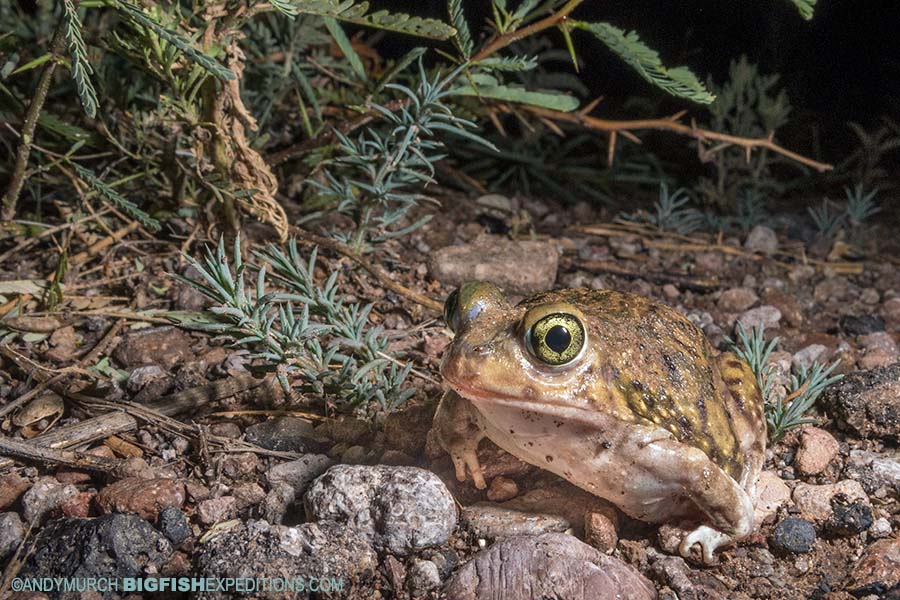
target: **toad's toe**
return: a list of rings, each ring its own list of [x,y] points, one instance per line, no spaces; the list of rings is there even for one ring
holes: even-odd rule
[[[730,536],[705,525],[701,525],[692,531],[686,534],[679,547],[679,552],[684,558],[689,558],[691,554],[691,548],[696,544],[700,544],[703,562],[708,565],[714,562],[713,554],[718,548],[727,544],[733,539]]]

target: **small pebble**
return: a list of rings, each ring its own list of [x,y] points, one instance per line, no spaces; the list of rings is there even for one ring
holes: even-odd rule
[[[409,569],[407,577],[407,586],[411,594],[417,597],[437,588],[442,584],[439,570],[436,564],[429,560],[414,560],[412,565]]]
[[[179,509],[170,506],[163,509],[159,514],[158,529],[176,546],[180,544],[190,537],[191,533],[191,529],[185,516]]]
[[[772,545],[777,550],[790,553],[806,553],[810,551],[815,540],[815,528],[811,523],[802,519],[790,517],[779,522],[775,529],[772,539]]]
[[[519,491],[518,486],[515,481],[503,476],[496,476],[491,482],[487,492],[487,498],[493,502],[502,502],[513,498],[518,495]]]
[[[879,539],[889,537],[892,533],[892,528],[890,522],[887,518],[882,517],[877,519],[876,519],[869,530],[869,535],[875,539]]]
[[[825,526],[827,531],[834,535],[849,537],[860,533],[870,528],[873,523],[872,507],[859,501],[852,501],[843,494],[839,494],[832,499],[833,514]]]

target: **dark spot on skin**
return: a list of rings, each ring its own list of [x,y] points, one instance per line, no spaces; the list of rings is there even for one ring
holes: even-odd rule
[[[568,471],[565,471],[564,473],[564,477],[568,479],[569,479],[572,477],[572,473]]]
[[[634,380],[632,380],[631,384],[634,389],[639,392],[643,391],[643,386],[640,381]]]
[[[731,359],[727,361],[728,368],[729,367],[733,369],[742,369],[742,364],[739,360],[733,359]]]
[[[609,441],[603,441],[601,444],[602,447],[607,450],[612,448],[612,443]]]
[[[527,386],[523,388],[522,393],[523,397],[530,399],[534,398],[535,394],[534,388],[531,386]]]
[[[693,431],[693,425],[690,421],[686,416],[682,415],[678,419],[679,424],[682,430],[686,435],[690,435]]]
[[[738,387],[742,384],[742,380],[739,378],[728,378],[730,379],[725,379],[725,382],[727,386],[732,387]]]
[[[533,442],[529,442],[531,441],[527,442],[526,441],[526,445],[530,447],[532,447],[534,445]]]
[[[515,431],[512,429],[510,429],[509,432],[512,436],[513,435],[515,434]]]
[[[546,455],[545,458],[546,462],[551,463],[553,462],[553,457],[550,455]]]

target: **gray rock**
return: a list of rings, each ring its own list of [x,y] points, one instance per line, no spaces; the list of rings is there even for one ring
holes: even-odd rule
[[[25,529],[21,520],[18,514],[13,512],[0,513],[0,560],[4,559],[15,551],[24,538]]]
[[[815,529],[812,523],[798,518],[789,517],[778,523],[773,534],[772,540],[772,544],[775,549],[783,552],[792,553],[807,553],[811,551],[815,538]]]
[[[157,571],[172,555],[172,547],[168,540],[146,521],[135,515],[111,514],[92,519],[63,518],[46,523],[35,541],[31,553],[19,574],[20,577],[44,577],[113,578],[140,577],[149,572]]]
[[[559,257],[555,246],[545,241],[513,241],[500,237],[482,236],[471,244],[441,248],[432,254],[429,266],[431,276],[445,284],[457,285],[470,280],[483,280],[492,282],[508,292],[516,294],[529,294],[549,289],[555,284]]]
[[[570,528],[569,521],[560,516],[555,515],[520,511],[485,502],[481,502],[463,508],[460,515],[461,525],[477,536],[489,539],[496,539],[509,537],[517,535],[536,535],[548,532],[563,532]]]
[[[765,305],[751,309],[743,313],[736,321],[741,324],[745,330],[749,332],[751,328],[759,328],[763,326],[767,329],[777,328],[782,317],[782,313],[777,307],[770,305]]]
[[[678,600],[725,600],[725,596],[707,586],[695,583],[691,578],[692,571],[684,559],[679,556],[672,556],[656,554],[651,559],[649,575],[662,586],[667,586],[677,593]]]
[[[415,559],[409,569],[406,581],[410,593],[417,597],[438,588],[442,582],[439,570],[436,564],[429,560],[421,560]]]
[[[792,366],[797,370],[804,368],[808,369],[817,361],[818,361],[827,350],[825,346],[821,344],[813,344],[803,348],[794,354],[792,358]]]
[[[245,431],[245,439],[249,442],[270,450],[301,453],[319,452],[325,448],[325,439],[321,435],[314,432],[313,427],[309,422],[303,419],[288,416],[276,418],[247,427]]]
[[[186,540],[191,536],[191,530],[186,517],[177,507],[166,507],[158,514],[158,529],[171,541],[173,545],[177,546]]]
[[[290,509],[294,504],[297,496],[294,490],[290,485],[283,483],[279,483],[272,486],[263,502],[261,509],[264,520],[272,524],[283,524],[287,516]]]
[[[564,598],[568,600],[652,600],[657,597],[656,588],[634,568],[618,559],[608,556],[569,535],[561,533],[546,533],[536,536],[517,536],[505,539],[480,552],[453,574],[444,589],[445,596],[458,600],[473,600],[484,598],[495,600],[536,600],[546,598]]]
[[[250,521],[220,534],[204,544],[196,561],[196,576],[227,578],[304,578],[311,584],[310,578],[315,578],[316,585],[324,591],[331,589],[334,595],[317,595],[309,591],[309,585],[302,591],[270,591],[257,590],[247,596],[265,599],[301,599],[328,597],[367,597],[361,588],[377,567],[377,557],[369,544],[353,530],[342,524],[326,521],[293,527],[271,525],[264,521]],[[200,592],[193,597],[200,599],[225,599],[235,597],[233,592]]]
[[[70,484],[64,485],[51,476],[40,477],[22,497],[23,515],[26,522],[31,523],[38,523],[61,503],[78,495],[78,490],[75,486]]]
[[[828,387],[824,392],[820,401],[839,428],[864,438],[880,438],[896,442],[900,441],[900,363],[867,371],[859,371],[848,374],[840,381]]]
[[[884,487],[896,494],[900,493],[900,462],[897,457],[887,456],[883,454],[853,449],[850,454],[845,470],[845,476],[858,481],[868,494],[873,494],[880,488]]]
[[[439,478],[429,471],[414,467],[337,465],[315,480],[305,495],[304,505],[311,520],[332,520],[342,523],[373,542],[374,547],[401,556],[445,543],[457,525],[457,510],[452,496]]]
[[[751,251],[762,252],[768,254],[774,252],[778,249],[778,241],[776,233],[770,228],[763,225],[756,225],[750,232],[743,246]]]
[[[270,485],[274,486],[282,483],[291,487],[297,496],[302,495],[313,480],[318,477],[334,464],[333,460],[326,455],[318,454],[309,454],[295,460],[278,464],[269,469],[267,473],[267,479]]]

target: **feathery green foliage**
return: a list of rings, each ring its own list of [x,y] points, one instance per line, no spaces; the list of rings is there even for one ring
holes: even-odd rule
[[[98,104],[97,95],[90,77],[93,71],[87,57],[87,51],[82,35],[82,24],[77,13],[77,9],[71,0],[63,0],[64,17],[66,26],[65,33],[71,56],[71,72],[81,103],[86,115],[92,118],[96,116]]]
[[[189,38],[171,29],[166,28],[152,18],[140,8],[122,0],[115,0],[114,6],[120,10],[136,23],[152,31],[161,38],[183,52],[186,58],[222,80],[231,80],[235,79],[234,73],[210,56],[197,49]]]
[[[430,82],[420,60],[419,66],[420,80],[415,91],[401,84],[389,84],[385,87],[400,93],[407,105],[395,113],[382,105],[373,105],[388,127],[387,132],[369,128],[354,139],[337,132],[342,156],[331,161],[325,173],[326,183],[311,181],[332,208],[354,219],[355,231],[347,237],[338,231],[333,234],[362,252],[368,243],[377,243],[409,232],[427,221],[427,217],[400,229],[390,229],[408,214],[411,208],[428,199],[424,194],[412,190],[412,186],[423,186],[433,182],[434,163],[444,156],[437,153],[444,145],[436,138],[440,134],[447,134],[492,147],[490,143],[469,131],[475,124],[455,116],[443,101],[452,93],[446,89],[459,73],[454,72],[442,77],[438,74]],[[379,232],[371,236],[373,227]]]
[[[339,410],[394,410],[414,393],[404,385],[412,366],[399,367],[396,359],[387,353],[388,341],[383,328],[368,323],[372,306],[349,302],[339,291],[338,272],[333,272],[323,284],[315,281],[316,249],[305,259],[301,256],[295,240],[290,240],[287,253],[273,244],[254,256],[260,263],[247,263],[242,259],[240,238],[236,237],[230,261],[221,238],[214,254],[208,247],[202,262],[185,255],[186,260],[199,272],[201,280],[197,281],[175,274],[177,279],[195,288],[218,304],[209,309],[219,322],[202,328],[233,337],[236,345],[249,347],[263,372],[273,372],[285,391],[321,397]],[[270,279],[286,292],[266,292]],[[248,285],[246,277],[256,270],[255,285]]]
[[[803,19],[808,20],[812,19],[814,10],[817,0],[791,0],[791,1],[797,9]]]
[[[414,16],[403,13],[393,13],[386,10],[380,10],[369,13],[369,2],[354,3],[354,0],[294,0],[293,5],[298,13],[329,17],[359,25],[427,38],[438,40],[446,40],[453,36],[456,32],[454,28],[439,20]]]
[[[448,10],[451,23],[455,29],[455,33],[452,38],[453,43],[464,59],[468,60],[473,52],[474,45],[468,25],[463,11],[462,0],[448,0]]]
[[[715,96],[709,92],[692,72],[685,67],[668,68],[663,65],[657,52],[646,46],[634,31],[627,32],[607,23],[588,23],[579,21],[572,24],[573,26],[590,32],[634,69],[645,79],[672,95],[685,98],[703,104],[709,104],[715,100]]]
[[[768,435],[771,442],[777,442],[789,431],[803,424],[815,422],[815,418],[809,415],[817,399],[828,386],[842,379],[843,375],[830,375],[841,361],[837,361],[827,366],[817,362],[808,368],[802,364],[790,378],[790,382],[783,394],[775,394],[775,367],[768,361],[779,341],[778,336],[766,343],[764,333],[764,327],[752,328],[749,334],[739,322],[736,328],[738,340],[726,339],[732,351],[749,364],[755,376],[764,401]]]
[[[69,162],[75,170],[79,177],[101,196],[122,210],[131,217],[138,221],[145,227],[155,232],[161,229],[159,221],[153,218],[135,204],[120,194],[114,189],[106,184],[89,170],[74,162]]]

